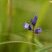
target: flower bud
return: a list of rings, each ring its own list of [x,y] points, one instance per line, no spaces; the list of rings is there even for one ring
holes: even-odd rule
[[[37,20],[37,16],[35,16],[34,19],[31,20],[32,25],[34,26],[36,24]]]
[[[37,28],[36,30],[35,28],[35,33],[38,34],[42,32],[42,29],[41,28]]]

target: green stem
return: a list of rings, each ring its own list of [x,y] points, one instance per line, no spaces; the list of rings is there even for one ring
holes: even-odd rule
[[[34,37],[35,39],[34,31],[34,27],[33,25],[32,36],[32,43],[34,43]],[[32,49],[32,52],[34,52],[34,50],[35,46],[31,45]]]
[[[34,43],[34,36],[35,38],[34,31],[34,25],[33,27],[33,31],[32,34],[33,32],[32,39],[32,43]]]
[[[35,42],[40,48],[44,47],[42,43],[41,44],[37,37],[36,36],[34,40]]]
[[[12,0],[8,0],[8,3],[7,3],[8,5],[7,5],[7,37],[6,38],[7,41],[9,41],[10,40],[11,27],[12,27]],[[8,44],[5,44],[5,46],[3,50],[5,51],[6,50],[6,52],[11,52],[9,51],[9,47]],[[6,49],[7,49],[7,50]]]
[[[8,13],[7,11],[8,15],[7,25],[8,33],[8,41],[10,36],[12,25],[12,0],[8,0]]]

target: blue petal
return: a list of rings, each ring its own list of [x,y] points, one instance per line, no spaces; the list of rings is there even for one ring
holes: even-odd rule
[[[36,34],[38,34],[42,32],[42,29],[41,28],[37,28],[35,31]]]
[[[28,23],[24,23],[24,29],[28,29],[29,28],[29,24]]]

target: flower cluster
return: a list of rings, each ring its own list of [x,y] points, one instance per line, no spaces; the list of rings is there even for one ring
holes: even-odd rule
[[[31,19],[31,25],[27,23],[24,23],[24,28],[28,30],[33,30],[33,28],[36,24],[38,18],[37,17],[36,15],[34,18],[35,19]],[[42,32],[42,29],[40,27],[36,29],[34,29],[34,33],[38,34]]]

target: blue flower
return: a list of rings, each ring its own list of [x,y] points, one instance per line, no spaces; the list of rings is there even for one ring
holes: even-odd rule
[[[34,19],[31,19],[31,22],[33,26],[36,24],[37,20],[37,16],[35,16]]]
[[[31,26],[27,23],[24,23],[24,29],[32,30]]]
[[[41,28],[37,28],[36,30],[35,28],[35,33],[38,34],[42,32],[42,29]]]
[[[37,16],[34,17],[34,19],[31,19],[31,25],[29,23],[27,23],[26,22],[24,23],[24,29],[26,29],[26,30],[30,30],[36,33],[35,34],[38,34],[42,32],[42,29],[41,28],[37,28],[36,30],[34,26],[36,25],[37,19],[38,19]],[[35,29],[35,30],[34,30]]]

